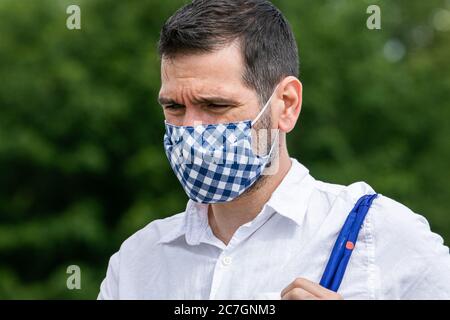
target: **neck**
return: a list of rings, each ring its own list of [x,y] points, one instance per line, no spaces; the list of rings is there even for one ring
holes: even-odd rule
[[[261,211],[264,205],[269,199],[273,192],[281,182],[291,167],[291,161],[286,149],[282,151],[278,159],[273,162],[273,165],[277,165],[276,161],[278,161],[278,169],[273,175],[267,175],[264,180],[255,192],[248,192],[230,202],[211,204],[208,209],[208,217],[210,226],[215,236],[227,245],[238,228],[242,225],[253,220]]]

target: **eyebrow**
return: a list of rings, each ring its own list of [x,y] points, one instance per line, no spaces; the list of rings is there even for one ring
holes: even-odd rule
[[[226,98],[219,96],[201,96],[193,99],[192,102],[195,104],[214,104],[235,105],[239,105],[239,102],[230,98]],[[173,99],[165,97],[158,97],[158,103],[161,105],[184,105],[181,103],[179,103]]]
[[[174,100],[170,98],[162,97],[158,97],[158,99],[157,99],[159,104],[161,105],[165,105],[180,104],[178,103]]]

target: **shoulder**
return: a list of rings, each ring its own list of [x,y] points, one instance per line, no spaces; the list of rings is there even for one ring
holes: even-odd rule
[[[344,185],[325,182],[319,180],[315,180],[314,187],[315,185],[315,194],[323,199],[326,199],[328,203],[332,206],[335,201],[339,200],[349,205],[355,204],[360,197],[367,194],[374,194],[375,192],[373,188],[370,185],[363,181],[355,182],[349,185]]]
[[[395,299],[403,298],[416,299],[437,299],[450,297],[450,261],[449,248],[445,245],[442,237],[432,231],[426,218],[403,204],[382,194],[378,193],[369,210],[358,238],[365,245],[357,247],[364,249],[365,264],[370,275],[369,278],[375,291],[380,293],[379,297]],[[318,181],[316,185],[317,193],[331,204],[331,208],[345,209],[341,216],[344,220],[348,209],[353,207],[357,200],[363,195],[376,193],[374,189],[365,182],[357,182],[347,186],[330,184]]]
[[[448,247],[444,246],[442,237],[431,231],[429,223],[425,217],[415,212],[403,204],[382,194],[378,193],[369,210],[364,224],[368,227],[368,231],[371,232],[377,246],[386,252],[397,251],[401,255],[417,255],[422,257],[437,254],[448,254]],[[364,195],[377,193],[368,183],[360,181],[347,186],[316,181],[316,192],[323,199],[330,203],[331,207],[340,204],[345,204],[347,208],[352,208],[359,198]]]
[[[426,218],[400,203],[381,194],[374,202],[369,216],[370,228],[373,234],[375,261],[379,274],[382,296],[388,298],[421,299],[448,299],[450,295],[450,261],[449,248],[445,245],[442,237],[432,231]]]
[[[134,233],[123,242],[120,248],[120,252],[127,251],[135,251],[144,247],[147,249],[156,246],[161,241],[169,237],[174,237],[179,234],[181,234],[185,218],[185,212],[180,212],[180,213],[164,218],[154,220],[141,229]]]
[[[441,236],[431,231],[430,225],[424,216],[415,212],[406,206],[386,196],[380,194],[373,203],[370,216],[373,223],[373,228],[376,238],[375,240],[379,250],[384,250],[388,252],[393,250],[398,251],[398,256],[420,257],[423,259],[437,255],[444,254],[448,255],[449,251],[447,247],[443,245],[444,242]]]
[[[131,275],[137,274],[136,270],[148,270],[153,268],[152,263],[159,263],[160,252],[156,249],[159,242],[167,236],[173,236],[175,232],[179,232],[182,228],[185,215],[185,211],[169,217],[152,221],[143,228],[136,232],[125,240],[118,251],[113,254],[109,260],[106,276],[101,284],[98,299],[116,299],[120,298],[120,283],[129,280]]]

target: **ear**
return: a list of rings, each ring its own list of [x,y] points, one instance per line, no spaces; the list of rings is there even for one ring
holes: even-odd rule
[[[300,113],[302,104],[302,85],[299,79],[293,76],[288,76],[282,80],[277,90],[276,94],[279,99],[277,105],[279,106],[274,117],[278,123],[278,127],[282,133],[283,132],[288,133],[294,128]]]

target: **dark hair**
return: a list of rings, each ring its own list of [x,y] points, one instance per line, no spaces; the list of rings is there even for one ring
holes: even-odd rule
[[[166,22],[162,28],[158,46],[160,58],[172,58],[179,54],[184,54],[214,51],[230,43],[234,40],[239,40],[243,56],[244,66],[243,80],[246,85],[256,91],[262,103],[267,100],[278,82],[283,78],[290,75],[298,77],[299,69],[299,63],[297,45],[290,26],[280,11],[271,2],[264,0],[195,0],[176,11]]]

